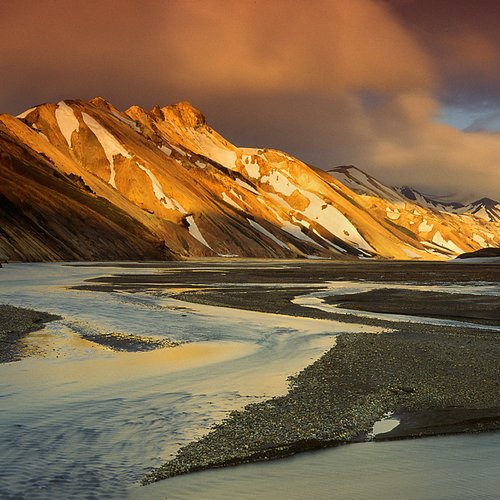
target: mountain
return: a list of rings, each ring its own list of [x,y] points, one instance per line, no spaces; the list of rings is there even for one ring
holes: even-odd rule
[[[471,214],[442,213],[408,199],[355,167],[339,167],[327,173],[277,150],[235,147],[209,126],[201,112],[184,102],[147,111],[135,105],[123,113],[101,97],[90,101],[70,100],[36,106],[17,116],[0,115],[0,260],[91,260],[172,259],[225,256],[280,258],[309,257],[353,258],[360,257],[443,259],[484,247],[500,245],[499,224]]]
[[[496,201],[489,198],[483,198],[469,204],[464,207],[464,211],[461,213],[469,213],[475,216],[491,222],[500,222],[500,203]]]
[[[398,188],[394,188],[407,199],[415,202],[423,206],[442,211],[459,214],[470,214],[490,222],[500,222],[500,203],[489,198],[483,198],[467,204],[454,201],[448,201],[444,200],[424,194],[408,186]]]
[[[404,186],[400,188],[395,188],[399,193],[407,199],[415,202],[423,206],[441,211],[456,213],[462,213],[465,207],[461,202],[443,200],[437,197],[433,197],[430,195],[424,194],[408,186]]]

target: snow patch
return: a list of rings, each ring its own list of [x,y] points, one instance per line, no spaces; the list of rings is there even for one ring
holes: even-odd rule
[[[343,253],[347,253],[347,250],[333,243],[319,234],[319,232],[315,229],[313,229],[314,234],[316,235],[324,241],[330,246],[335,249]]]
[[[389,432],[394,429],[400,424],[400,420],[397,418],[393,418],[393,413],[389,412],[384,415],[384,418],[374,423],[372,430],[369,434],[369,437],[373,438],[379,434],[385,433]]]
[[[433,228],[434,226],[433,224],[429,224],[426,219],[422,219],[424,220],[419,224],[418,229],[419,233],[426,233],[430,232]]]
[[[421,256],[413,250],[411,249],[406,248],[402,248],[403,252],[409,257],[413,259],[414,258],[418,258]]]
[[[199,146],[204,155],[227,168],[234,171],[236,167],[237,156],[236,152],[225,148],[217,144],[209,137],[202,133],[194,131],[193,137]]]
[[[267,193],[267,196],[275,200],[276,201],[285,208],[289,210],[293,210],[293,207],[285,200],[278,195],[274,193]],[[264,204],[266,203],[264,202],[263,202]]]
[[[31,107],[33,108],[30,108],[18,115],[16,115],[16,118],[21,119],[23,119],[36,109],[36,107]]]
[[[250,219],[247,219],[247,220],[251,226],[264,235],[280,246],[288,250],[289,249],[287,245],[283,242],[280,240],[269,231],[255,221]]]
[[[290,182],[289,178],[282,174],[281,172],[275,170],[268,176],[263,176],[261,179],[261,183],[266,183],[273,187],[274,191],[278,193],[282,194],[286,196],[290,196],[294,192],[297,190],[297,186]]]
[[[464,253],[464,250],[463,250],[450,240],[446,240],[444,239],[439,231],[437,231],[434,235],[432,239],[432,242],[440,246],[448,249],[455,253],[460,254]]]
[[[308,221],[302,220],[297,219],[295,216],[292,216],[293,223],[294,222],[300,224],[305,227],[308,228],[310,228],[310,223]]]
[[[258,164],[259,163],[248,162],[248,158],[252,158],[247,156],[247,160],[245,165],[245,169],[249,177],[254,178],[259,178],[260,176],[260,168]]]
[[[486,240],[481,236],[474,233],[473,236],[473,240],[478,243],[483,247],[486,246]]]
[[[82,113],[82,119],[94,134],[103,148],[105,154],[110,166],[110,175],[109,184],[116,188],[115,177],[116,173],[114,167],[114,156],[121,155],[126,158],[131,158],[131,156],[111,133],[100,124],[92,117],[86,113]]]
[[[124,123],[133,129],[137,132],[142,133],[141,129],[137,126],[136,122],[128,118],[123,117],[123,116],[115,111],[111,111],[112,116],[113,116],[123,123]]]
[[[59,127],[67,143],[69,148],[71,148],[71,137],[73,132],[79,130],[79,123],[74,113],[73,109],[69,106],[63,101],[60,101],[57,105],[55,112],[55,117]]]
[[[171,156],[172,151],[173,150],[163,145],[162,145],[158,148],[168,156]]]
[[[150,179],[154,193],[156,197],[165,208],[172,210],[176,210],[184,214],[186,212],[182,206],[177,202],[169,197],[165,194],[161,185],[157,178],[150,169],[137,162],[136,161],[136,165],[143,171],[147,174]]]
[[[179,148],[173,145],[170,146],[177,152],[183,156],[187,156],[186,153],[186,152]]]
[[[393,220],[397,220],[399,219],[401,215],[398,209],[393,210],[389,207],[386,207],[386,215],[389,219]]]
[[[313,240],[301,231],[301,229],[297,226],[293,224],[288,221],[283,221],[283,224],[282,229],[288,233],[299,239],[315,245],[321,247],[317,242]]]
[[[199,229],[194,220],[194,216],[188,216],[185,221],[187,221],[189,226],[188,229],[190,234],[201,243],[212,250],[213,250],[211,246],[210,246],[202,235]]]
[[[303,212],[308,218],[315,221],[326,229],[332,234],[343,240],[347,240],[360,248],[368,251],[375,252],[374,250],[359,233],[352,223],[337,209],[322,199],[317,195],[306,191],[300,190],[301,194],[308,198],[310,202],[307,208]]]
[[[484,207],[481,207],[478,211],[474,212],[473,215],[487,221],[490,221],[490,216]]]

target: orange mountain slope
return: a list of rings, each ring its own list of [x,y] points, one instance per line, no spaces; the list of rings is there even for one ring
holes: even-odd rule
[[[404,198],[391,188],[360,192],[357,185],[347,186],[330,173],[314,168],[280,151],[236,147],[208,126],[203,115],[186,102],[147,111],[135,106],[123,113],[100,97],[87,102],[74,100],[36,106],[18,116],[0,115],[0,258],[11,260],[88,260],[145,259],[230,256],[278,258],[307,257],[343,258],[370,257],[405,259],[443,259],[488,246],[500,246],[500,224],[469,214],[457,214],[434,210]]]

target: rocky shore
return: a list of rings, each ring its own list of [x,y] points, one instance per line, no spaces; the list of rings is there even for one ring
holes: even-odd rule
[[[33,310],[6,305],[0,305],[0,363],[15,361],[20,359],[23,355],[23,346],[21,341],[24,336],[31,332],[42,329],[47,322],[62,319],[58,316]]]
[[[201,439],[182,448],[175,458],[154,471],[143,480],[145,484],[177,475],[200,470],[288,456],[300,451],[340,445],[365,438],[375,422],[388,412],[401,416],[401,424],[391,433],[377,436],[378,439],[403,438],[450,433],[483,431],[500,428],[499,360],[500,352],[500,332],[410,324],[404,323],[394,331],[377,335],[361,333],[338,336],[336,345],[321,358],[291,379],[289,393],[235,412]]]

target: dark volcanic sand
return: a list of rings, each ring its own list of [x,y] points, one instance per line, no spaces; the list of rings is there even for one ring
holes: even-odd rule
[[[377,335],[360,333],[338,336],[336,346],[294,378],[287,395],[249,406],[242,411],[234,412],[207,435],[181,449],[176,457],[146,477],[144,483],[198,470],[286,456],[299,451],[343,444],[365,438],[375,422],[389,411],[401,417],[401,424],[389,433],[379,435],[375,439],[393,439],[460,432],[500,429],[500,393],[499,388],[500,330],[425,325],[332,313],[302,307],[289,302],[295,295],[324,289],[324,281],[345,280],[373,281],[389,283],[432,284],[479,282],[499,283],[500,271],[495,265],[459,265],[436,263],[314,263],[298,262],[258,264],[250,272],[246,269],[252,262],[240,263],[241,268],[225,266],[224,273],[182,270],[172,273],[101,278],[84,287],[95,290],[173,290],[177,288],[193,288],[177,296],[182,300],[275,313],[337,320],[383,327],[387,333]],[[370,301],[379,304],[384,311],[410,314],[482,321],[498,325],[487,298],[469,300],[469,296],[457,297],[447,293],[432,297],[406,292],[399,296],[396,307],[382,294],[395,294],[391,291],[370,292]],[[463,311],[455,307],[457,299],[466,305]],[[287,288],[276,288],[275,283],[286,284]],[[243,289],[234,285],[247,283]],[[432,305],[432,315],[426,310]]]
[[[451,319],[494,325],[500,324],[500,297],[463,294],[408,290],[386,289],[379,289],[361,293],[326,297],[325,302],[338,305],[343,308],[367,311]]]
[[[22,338],[29,333],[43,328],[45,323],[56,320],[61,319],[59,316],[37,311],[6,305],[0,305],[0,361],[1,363],[19,360],[23,355],[23,347],[21,341]]]

